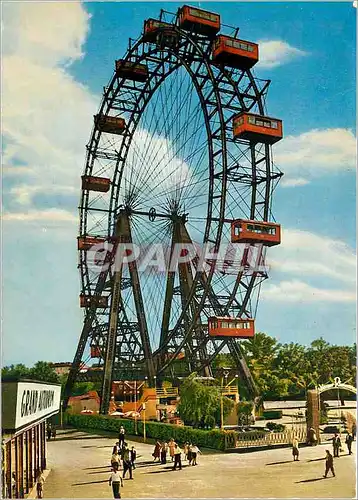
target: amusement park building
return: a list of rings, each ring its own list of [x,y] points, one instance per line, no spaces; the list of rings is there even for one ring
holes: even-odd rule
[[[25,379],[2,379],[2,497],[13,498],[24,498],[31,490],[35,484],[39,471],[46,469],[46,419],[59,412],[60,407],[61,385]]]

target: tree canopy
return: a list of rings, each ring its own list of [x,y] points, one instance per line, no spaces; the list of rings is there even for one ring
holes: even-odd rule
[[[193,373],[184,381],[180,388],[180,401],[177,410],[181,418],[187,425],[191,425],[195,427],[208,428],[213,428],[216,424],[219,425],[221,417],[221,398],[220,389],[215,386],[206,385],[196,379],[196,373]],[[223,397],[223,410],[224,418],[229,415],[234,405],[233,401],[226,397]]]
[[[59,376],[58,376],[53,368],[50,363],[43,361],[38,361],[31,369],[22,364],[18,364],[14,365],[6,366],[2,369],[2,377],[18,377],[31,379],[40,381],[56,383],[60,382]]]
[[[265,399],[271,399],[295,397],[304,397],[307,390],[321,384],[332,382],[335,377],[340,377],[341,381],[354,385],[356,378],[356,345],[351,346],[333,346],[322,338],[313,341],[309,347],[296,343],[281,344],[274,338],[260,332],[252,339],[243,341],[241,344],[250,370],[261,395]],[[233,360],[229,354],[222,354],[220,360],[221,365],[233,366]]]

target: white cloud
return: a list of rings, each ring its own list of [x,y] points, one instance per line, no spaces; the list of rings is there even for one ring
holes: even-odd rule
[[[49,209],[47,210],[32,210],[28,212],[20,212],[4,213],[1,219],[5,222],[7,221],[28,222],[45,222],[57,224],[59,222],[66,222],[77,223],[79,218],[67,211],[58,209]]]
[[[264,299],[284,302],[334,302],[354,302],[356,299],[356,295],[354,291],[323,289],[316,288],[298,280],[286,281],[281,282],[277,285],[269,285],[265,288]]]
[[[291,46],[287,43],[283,41],[278,40],[264,41],[263,40],[258,42],[259,46],[259,67],[265,67],[270,68],[278,66],[285,64],[289,62],[295,58],[307,55],[307,53],[301,50]]]
[[[295,275],[311,277],[317,276],[324,277],[354,285],[356,274],[356,257],[354,251],[345,243],[304,231],[287,229],[283,229],[282,236],[282,244],[269,254],[275,257],[268,262],[272,269],[283,272],[287,275]]]
[[[8,2],[3,5],[3,13],[4,27],[2,51],[5,56],[15,53],[24,59],[28,59],[35,63],[47,66],[55,66],[59,63],[68,63],[82,57],[82,46],[85,41],[89,28],[89,15],[83,8],[81,2],[30,2],[18,4]]]
[[[337,172],[349,172],[355,170],[356,158],[356,139],[352,131],[347,129],[338,128],[336,129],[315,129],[304,133],[298,136],[288,136],[275,146],[275,161],[278,165],[284,171],[287,178],[282,186],[302,185],[309,182],[312,178]],[[299,174],[299,178],[295,177]]]
[[[3,41],[2,132],[5,138],[4,167],[3,174],[18,178],[19,184],[9,192],[20,205],[31,205],[33,195],[40,192],[47,193],[62,193],[67,190],[79,190],[80,182],[80,169],[83,165],[85,148],[92,124],[92,116],[97,108],[99,101],[87,88],[78,82],[66,71],[65,66],[82,56],[82,46],[88,33],[89,25],[89,16],[80,2],[50,2],[46,3],[34,2],[22,3],[8,3],[3,6]]]
[[[291,302],[325,301],[330,302],[350,302],[355,300],[356,272],[356,257],[352,248],[341,242],[305,231],[283,229],[282,243],[274,252],[270,252],[270,256],[267,261],[274,279],[278,279],[277,272],[284,274],[285,280],[265,286],[263,297],[272,300]],[[322,287],[314,283],[325,283]]]
[[[286,179],[284,176],[283,180],[280,181],[280,186],[283,187],[291,187],[302,186],[307,184],[310,182],[306,179],[302,178],[290,178]]]

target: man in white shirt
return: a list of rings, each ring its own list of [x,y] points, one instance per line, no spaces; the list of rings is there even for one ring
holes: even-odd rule
[[[123,481],[122,476],[119,470],[118,471],[118,466],[115,462],[113,465],[113,471],[110,476],[109,479],[109,483],[110,487],[112,484],[113,496],[115,498],[121,498],[120,491],[120,486],[124,487],[123,486]]]

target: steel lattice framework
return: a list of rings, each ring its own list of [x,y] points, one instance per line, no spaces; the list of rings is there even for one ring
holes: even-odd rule
[[[265,115],[265,99],[270,81],[257,79],[250,70],[241,70],[213,64],[211,57],[211,39],[206,36],[179,29],[176,18],[172,16],[173,33],[159,32],[154,41],[149,41],[143,36],[130,44],[124,60],[146,65],[150,76],[143,82],[118,77],[115,73],[105,90],[98,114],[125,118],[126,126],[121,136],[102,132],[95,124],[87,149],[85,175],[110,177],[111,181],[110,193],[96,193],[82,189],[80,209],[80,235],[92,234],[142,246],[164,241],[171,253],[175,243],[198,242],[218,250],[221,243],[230,241],[230,222],[240,217],[260,221],[274,220],[271,211],[272,193],[282,173],[273,164],[270,145],[243,140],[233,140],[232,117],[243,110]],[[148,378],[150,382],[195,371],[210,376],[212,360],[224,349],[229,350],[236,362],[239,373],[253,395],[256,390],[243,356],[239,341],[232,338],[221,340],[210,338],[206,329],[208,316],[254,317],[261,283],[268,276],[263,272],[217,273],[212,265],[206,273],[197,272],[198,260],[194,259],[191,264],[179,264],[177,271],[161,273],[140,272],[136,261],[122,268],[95,269],[89,264],[89,252],[81,251],[79,257],[82,292],[89,296],[108,296],[109,307],[100,309],[90,306],[86,308],[83,327],[66,388],[69,395],[74,381],[88,379],[90,371],[82,375],[81,368],[88,357],[89,345],[100,346],[103,353],[96,370],[91,370],[91,376],[102,380],[102,412],[107,412],[112,380]],[[106,262],[112,262],[116,246],[106,255]],[[261,249],[260,260],[265,258],[265,249]]]

